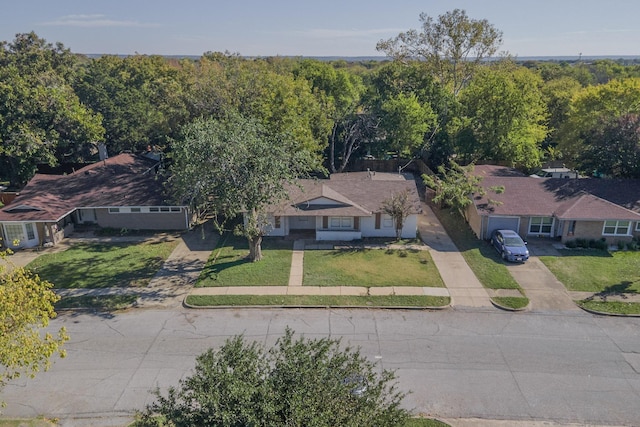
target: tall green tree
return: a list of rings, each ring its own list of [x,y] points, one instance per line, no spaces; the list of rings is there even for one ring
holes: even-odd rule
[[[103,140],[102,118],[82,104],[67,79],[73,75],[75,61],[72,55],[59,44],[55,47],[31,33],[16,36],[15,43],[0,43],[0,174],[17,186],[23,184],[33,176],[39,163],[53,165],[67,161],[77,161],[82,157],[84,144]]]
[[[539,165],[541,157],[540,143],[544,140],[547,132],[546,124],[547,114],[541,90],[542,82],[537,74],[523,67],[507,62],[491,67],[483,67],[476,75],[470,84],[461,95],[461,103],[465,106],[469,129],[476,144],[466,147],[462,154],[467,161],[487,160],[504,161],[517,165],[531,168]]]
[[[479,20],[469,18],[465,11],[460,9],[455,9],[439,16],[435,19],[425,13],[420,13],[421,31],[412,29],[388,40],[382,40],[376,45],[378,50],[395,59],[403,61],[420,59],[425,61],[442,84],[450,89],[456,96],[472,77],[475,71],[484,59],[496,53],[502,41],[502,32],[497,29],[485,19]]]
[[[10,381],[24,375],[34,376],[42,369],[47,370],[50,365],[50,359],[57,354],[64,358],[63,343],[69,339],[64,328],[59,329],[56,335],[41,332],[56,315],[53,305],[60,299],[51,289],[53,285],[26,269],[13,265],[8,258],[9,253],[0,251],[0,261],[5,262],[0,267],[0,311],[2,318],[0,325],[0,390]]]
[[[267,207],[286,198],[285,184],[310,173],[316,165],[317,157],[287,134],[275,135],[266,129],[259,120],[232,113],[225,119],[197,120],[183,128],[181,137],[172,144],[171,173],[168,183],[170,193],[181,202],[187,202],[202,216],[211,215],[215,217],[233,218],[243,211],[247,220],[237,231],[248,239],[250,251],[248,257],[252,262],[262,259],[261,244],[262,238],[267,231]]]
[[[621,80],[614,80],[602,85],[585,87],[573,96],[568,117],[558,131],[559,149],[565,161],[571,165],[577,165],[579,156],[585,145],[584,140],[585,136],[591,132],[603,122],[610,122],[625,115],[638,113],[640,106],[640,78],[630,78]]]
[[[640,114],[627,114],[620,117],[601,123],[585,135],[584,141],[585,145],[579,156],[579,166],[580,170],[602,174],[620,178],[640,178]]]
[[[330,63],[306,59],[301,61],[295,73],[308,81],[314,94],[318,98],[331,125],[331,131],[328,137],[328,156],[327,163],[332,173],[343,172],[349,163],[353,154],[366,142],[371,139],[373,133],[377,127],[378,122],[363,106],[361,102],[362,96],[365,90],[361,77],[344,68],[339,68]]]
[[[404,426],[409,413],[400,406],[404,395],[397,390],[395,373],[385,370],[380,373],[376,366],[361,355],[358,349],[342,346],[340,340],[325,338],[316,339],[294,338],[293,332],[289,328],[270,350],[239,335],[230,339],[218,350],[210,349],[197,357],[194,375],[180,381],[179,387],[170,387],[166,395],[155,390],[156,401],[141,414],[139,425],[144,426],[279,427],[283,426],[346,427],[377,426],[381,427]]]
[[[91,61],[87,66],[75,85],[78,94],[83,103],[102,115],[107,148],[112,155],[124,151],[142,151],[150,145],[167,146],[169,137],[176,136],[180,125],[187,121],[187,111],[182,94],[184,84],[181,80],[182,75],[177,65],[173,65],[163,57],[139,55],[124,57],[106,55]]]

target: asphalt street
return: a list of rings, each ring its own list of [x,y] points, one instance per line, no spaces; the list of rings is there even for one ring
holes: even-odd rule
[[[174,385],[192,369],[195,357],[209,347],[219,347],[228,337],[238,334],[271,346],[288,326],[308,337],[341,336],[346,344],[361,346],[364,355],[378,362],[381,368],[397,370],[401,389],[412,392],[404,402],[413,412],[446,418],[476,418],[502,420],[528,420],[596,425],[640,425],[640,318],[600,317],[581,312],[511,313],[490,309],[427,311],[259,309],[215,310],[138,310],[113,315],[63,314],[50,325],[53,329],[65,325],[71,338],[66,359],[57,359],[50,371],[41,373],[34,379],[21,379],[6,386],[1,397],[7,404],[3,411],[5,417],[59,417],[63,426],[124,426],[135,411],[141,409],[152,400],[149,390]]]

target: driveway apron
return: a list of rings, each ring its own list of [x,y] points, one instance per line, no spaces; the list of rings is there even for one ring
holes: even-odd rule
[[[515,280],[524,290],[526,295],[530,300],[530,306],[533,311],[555,311],[559,310],[568,311],[580,311],[569,295],[565,287],[548,269],[537,256],[531,256],[527,262],[522,264],[515,264],[507,263],[507,268]]]

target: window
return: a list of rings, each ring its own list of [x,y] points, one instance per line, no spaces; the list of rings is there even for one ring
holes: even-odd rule
[[[141,212],[141,208],[137,207],[133,207],[130,209],[131,213],[139,213]]]
[[[30,240],[34,240],[35,238],[35,234],[34,230],[33,225],[32,223],[25,223],[25,227],[27,234],[27,239]]]
[[[170,208],[171,212],[180,212],[180,208],[178,207],[172,207]]]
[[[385,214],[383,217],[383,227],[386,228],[393,228],[393,218],[389,215]]]
[[[108,209],[109,213],[120,213],[120,209],[118,208],[110,208]]]
[[[150,206],[149,211],[153,213],[158,213],[159,211],[159,207],[151,207]]]
[[[168,207],[160,207],[160,212],[170,212],[170,208]]]
[[[335,229],[353,229],[353,217],[330,217],[330,228]]]
[[[7,240],[7,244],[14,245],[14,242],[22,242],[24,239],[24,232],[22,224],[5,224],[4,227]]]
[[[629,235],[630,221],[616,221],[610,220],[612,221],[605,221],[602,234],[605,235]]]
[[[553,217],[531,217],[530,220],[529,230],[529,234],[550,234],[551,232],[553,221]]]
[[[640,231],[640,222],[639,220],[636,224],[636,231]]]
[[[279,216],[275,216],[274,219],[274,228],[278,229],[281,228],[281,217]]]

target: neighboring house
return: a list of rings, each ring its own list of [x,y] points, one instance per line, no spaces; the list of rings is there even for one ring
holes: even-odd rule
[[[474,170],[474,174],[483,178],[481,185],[488,191],[484,197],[472,195],[473,203],[469,207],[467,213],[469,223],[472,229],[479,238],[489,239],[495,229],[512,229],[525,238],[529,236],[541,236],[557,238],[564,242],[578,238],[591,239],[605,239],[610,244],[630,240],[635,236],[640,236],[640,180],[537,178],[526,176],[510,168],[486,165],[477,165]],[[489,187],[504,186],[504,192],[496,195]]]
[[[396,237],[394,220],[383,212],[382,203],[393,195],[408,190],[411,213],[405,220],[402,230],[402,238],[416,238],[418,215],[422,210],[415,182],[411,175],[369,172],[332,174],[329,179],[312,179],[298,180],[295,185],[288,186],[289,199],[282,203],[271,207],[268,216],[269,224],[267,228],[269,236],[285,236],[298,234],[312,236],[317,240],[348,241],[371,237]]]
[[[99,226],[121,229],[181,230],[189,228],[189,214],[186,206],[167,205],[164,200],[162,183],[156,176],[158,162],[147,158],[130,154],[121,154],[84,167],[69,175],[52,175],[36,174],[14,200],[0,210],[0,234],[6,247],[21,248],[55,244],[71,232],[76,224],[95,224]]]

